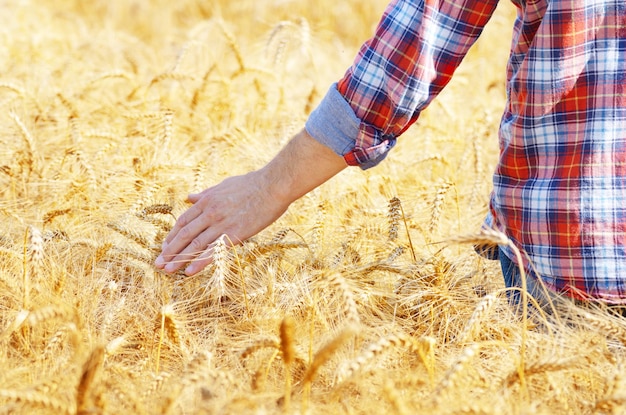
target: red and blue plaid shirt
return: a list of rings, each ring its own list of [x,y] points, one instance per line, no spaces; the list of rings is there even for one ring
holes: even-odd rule
[[[513,29],[512,49],[507,67],[507,100],[499,131],[500,157],[494,176],[494,187],[490,204],[491,220],[525,253],[527,262],[551,289],[579,299],[596,298],[612,303],[626,303],[626,0],[513,0],[519,11]],[[368,168],[382,160],[394,143],[444,87],[496,8],[497,0],[395,0],[388,6],[374,36],[363,45],[354,63],[341,80],[333,86],[306,123],[311,135],[343,156],[348,164]],[[513,252],[504,248],[509,257],[514,258]]]

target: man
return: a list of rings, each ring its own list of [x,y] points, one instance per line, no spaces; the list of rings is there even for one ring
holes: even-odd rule
[[[507,73],[507,100],[499,131],[501,155],[496,170],[487,223],[504,232],[524,254],[524,268],[537,274],[548,289],[582,301],[592,299],[613,304],[626,304],[626,3],[622,0],[513,0],[518,10]],[[373,38],[364,44],[354,62],[342,79],[332,86],[305,126],[267,166],[243,176],[230,178],[200,193],[188,196],[193,205],[179,219],[165,241],[156,266],[173,273],[198,253],[202,252],[184,271],[191,276],[211,262],[211,244],[224,233],[233,241],[243,241],[268,226],[284,212],[289,204],[351,164],[369,168],[380,162],[402,134],[446,84],[496,8],[497,0],[395,0],[388,6]],[[510,247],[504,246],[499,250],[507,285],[519,285],[511,270],[518,267]]]

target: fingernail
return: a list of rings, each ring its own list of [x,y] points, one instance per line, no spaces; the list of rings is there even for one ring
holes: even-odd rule
[[[176,267],[175,264],[170,263],[165,266],[164,271],[167,273],[172,273],[174,272]]]
[[[162,250],[166,249],[166,248],[168,245],[169,244],[165,241],[163,241],[162,244]]]
[[[164,257],[163,259],[162,255],[159,255],[155,261],[155,266],[162,268],[164,266],[165,262]]]
[[[195,267],[194,267],[191,265],[190,264],[184,271],[187,276],[192,276],[195,272]]]

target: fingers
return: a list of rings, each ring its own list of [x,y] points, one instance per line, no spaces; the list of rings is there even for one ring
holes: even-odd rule
[[[192,203],[195,203],[200,200],[204,193],[204,191],[200,193],[193,193],[188,195],[187,200],[188,201]]]
[[[169,273],[175,272],[188,262],[204,251],[210,243],[212,243],[217,236],[215,230],[210,226],[220,221],[201,203],[195,203],[188,210],[181,215],[168,235],[162,244],[162,251],[155,262],[155,266]]]
[[[175,239],[164,248],[155,265],[161,268],[168,273],[176,272],[186,264],[197,260],[201,260],[206,253],[208,247],[219,236],[214,228],[208,227],[192,239],[187,235],[194,235],[200,226],[193,222],[180,231]],[[195,265],[192,270],[198,269],[194,273],[200,270]],[[204,223],[199,219],[195,222],[200,222],[204,227]]]
[[[192,276],[194,275],[203,269],[208,265],[213,262],[214,244],[208,247],[198,256],[191,261],[184,271],[187,276]]]
[[[202,214],[202,209],[199,205],[194,204],[178,218],[174,226],[171,230],[164,242],[170,245],[179,235],[182,230],[186,228],[199,218]],[[186,229],[184,236],[193,238],[197,235],[191,235],[187,236],[188,233],[192,233],[190,229]],[[200,225],[197,221],[193,227]]]

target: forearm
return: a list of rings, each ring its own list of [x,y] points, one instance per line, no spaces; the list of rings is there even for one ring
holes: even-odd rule
[[[345,160],[330,149],[313,138],[306,130],[302,130],[264,167],[258,172],[267,184],[270,194],[277,198],[283,203],[287,205],[291,203],[323,183],[347,167]]]

